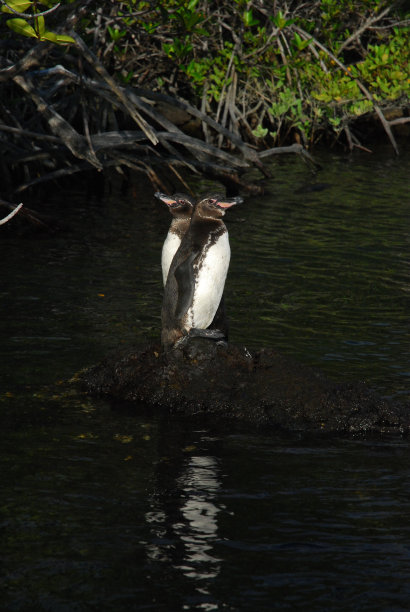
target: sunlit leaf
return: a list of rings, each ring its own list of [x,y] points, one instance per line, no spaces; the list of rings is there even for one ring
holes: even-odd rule
[[[52,41],[58,44],[70,44],[75,43],[75,40],[71,37],[67,35],[63,35],[57,34],[55,39],[55,40]],[[53,34],[52,32],[46,32],[45,36],[43,36],[49,40],[52,40],[47,37],[47,36]]]
[[[42,33],[41,40],[48,40],[51,42],[57,43],[59,45],[68,45],[75,42],[74,38],[71,38],[71,36],[66,36],[63,34],[55,34],[55,32],[50,32],[48,31],[43,34]],[[105,297],[103,293],[101,293],[97,294],[101,297]]]
[[[31,25],[22,18],[11,19],[7,20],[7,26],[13,31],[17,33],[25,36],[37,38],[37,34]]]
[[[31,1],[27,0],[8,0],[6,4],[1,6],[1,11],[4,12],[9,13],[13,13],[12,9],[20,13],[22,13],[26,12],[29,7],[33,4]]]
[[[43,40],[47,40],[54,43],[57,43],[57,34],[54,33],[50,31],[46,31],[41,35],[41,39]]]
[[[45,21],[44,16],[39,16],[36,20],[38,32],[40,36],[40,38],[43,38],[45,33]]]

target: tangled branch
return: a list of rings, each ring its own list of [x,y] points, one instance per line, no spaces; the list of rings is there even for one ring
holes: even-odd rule
[[[33,14],[31,13],[18,12],[8,4],[7,4],[6,0],[0,0],[1,4],[7,8],[10,12],[18,16],[30,19],[35,19],[39,17],[43,17],[49,15],[57,10],[61,6],[61,1],[49,9],[41,12],[37,12]]]

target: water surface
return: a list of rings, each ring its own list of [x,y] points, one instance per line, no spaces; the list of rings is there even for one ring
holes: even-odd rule
[[[15,237],[10,231],[1,232],[0,426],[0,609],[24,611],[155,610],[407,610],[410,591],[410,455],[407,439],[357,440],[287,437],[235,427],[222,430],[211,422],[175,419],[165,415],[139,414],[80,395],[63,382],[80,369],[93,363],[114,347],[158,338],[161,295],[160,250],[169,222],[166,210],[136,183],[125,195],[115,188],[101,200],[87,198],[80,187],[54,194],[42,207],[63,222],[63,231]],[[272,346],[341,380],[363,380],[382,394],[409,401],[410,306],[409,301],[409,159],[382,151],[369,155],[318,154],[324,170],[315,177],[297,157],[276,159],[267,196],[247,199],[243,205],[225,215],[231,237],[232,259],[226,290],[232,341],[250,346]]]

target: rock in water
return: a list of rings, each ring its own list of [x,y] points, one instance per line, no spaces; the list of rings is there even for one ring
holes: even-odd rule
[[[81,382],[86,391],[91,394],[133,403],[137,411],[140,405],[191,415],[201,413],[216,419],[220,418],[288,431],[361,434],[378,433],[407,433],[410,428],[410,408],[384,399],[360,384],[339,384],[329,380],[322,373],[301,365],[271,349],[254,350],[232,345],[222,346],[202,338],[192,338],[183,348],[164,353],[158,345],[150,345],[111,355],[81,375]]]

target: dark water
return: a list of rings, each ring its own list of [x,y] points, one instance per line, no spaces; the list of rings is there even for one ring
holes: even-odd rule
[[[224,431],[209,422],[176,420],[163,415],[134,414],[78,394],[64,382],[82,367],[92,364],[113,347],[158,336],[161,295],[160,249],[169,221],[166,211],[137,185],[124,196],[116,189],[102,201],[87,200],[82,191],[58,192],[43,207],[65,222],[64,232],[17,237],[0,229],[0,340],[0,609],[21,611],[180,610],[407,610],[410,593],[410,447],[407,439],[353,440],[288,437],[232,427]],[[247,199],[242,208],[227,213],[233,258],[226,291],[233,342],[274,347],[341,380],[363,380],[381,393],[410,402],[410,295],[409,272],[410,200],[408,196],[409,159],[384,152],[348,157],[327,152],[320,157],[325,169],[314,179],[302,162],[292,157],[276,161],[269,196]]]

